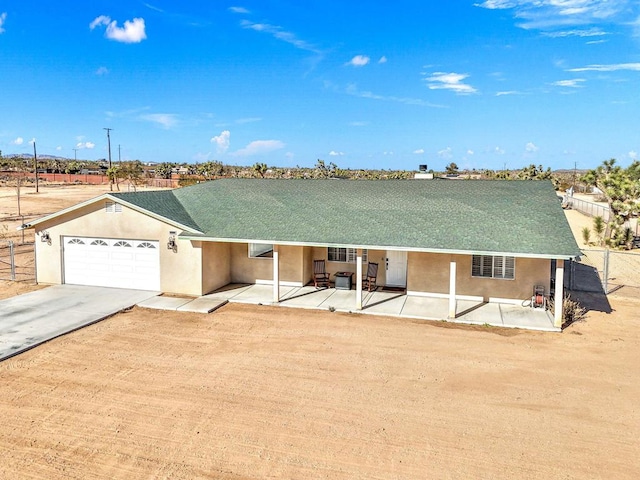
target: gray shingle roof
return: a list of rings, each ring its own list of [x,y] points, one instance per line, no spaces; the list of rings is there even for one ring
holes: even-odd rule
[[[438,180],[391,180],[379,181],[313,180],[223,179],[171,191],[112,194],[113,196],[202,232],[206,237],[218,239],[266,241],[270,243],[293,243],[369,247],[393,247],[431,251],[503,253],[567,258],[579,255],[579,250],[551,183],[542,181]]]

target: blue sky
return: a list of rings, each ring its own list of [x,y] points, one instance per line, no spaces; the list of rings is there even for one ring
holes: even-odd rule
[[[205,1],[80,1],[0,0],[0,149],[4,153],[31,153],[34,138],[39,153],[94,160],[107,157],[106,127],[111,128],[112,158],[126,160],[186,162],[217,160],[234,165],[313,166],[319,158],[346,168],[416,169],[420,163],[439,170],[452,161],[465,168],[518,168],[532,163],[559,168],[591,168],[612,157],[625,166],[640,156],[640,3],[636,0],[478,0],[370,2],[321,0]]]

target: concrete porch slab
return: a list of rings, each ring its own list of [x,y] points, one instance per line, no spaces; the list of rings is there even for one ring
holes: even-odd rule
[[[420,318],[432,320],[442,320],[448,318],[448,300],[439,298],[414,296],[407,296],[407,299],[403,308],[400,314],[403,316],[408,316],[414,318]]]
[[[323,302],[319,304],[319,308],[324,309],[330,309],[332,308],[339,311],[355,311],[356,294],[355,290],[341,290],[331,289],[334,293],[327,297]]]
[[[333,295],[335,289],[317,289],[314,287],[302,287],[294,291],[293,291],[282,297],[281,302],[283,306],[306,308],[320,308],[320,305],[326,300]]]
[[[396,316],[400,314],[408,297],[403,294],[388,292],[371,292],[363,301],[363,313],[383,315],[391,315]]]
[[[166,310],[176,310],[183,305],[188,303],[192,301],[192,298],[185,298],[162,296],[157,296],[145,300],[137,304],[139,307],[155,309]]]
[[[333,309],[344,312],[397,316],[422,320],[445,321],[470,324],[552,331],[560,331],[553,324],[551,315],[547,312],[514,305],[491,303],[480,303],[476,301],[460,300],[456,302],[456,319],[449,319],[449,302],[447,298],[408,296],[404,293],[384,291],[363,292],[363,310],[358,311],[355,307],[356,290],[337,290],[333,288],[317,289],[311,285],[303,287],[280,287],[280,306],[288,307],[316,309]],[[221,301],[226,299],[231,302],[273,305],[273,287],[268,285],[231,284],[204,297]],[[188,308],[188,304],[181,308]]]
[[[258,285],[253,285],[246,289],[228,298],[230,302],[261,304],[269,305],[273,303],[273,286],[269,285],[257,284]],[[280,286],[280,296],[289,294],[293,290],[300,287],[290,287]]]
[[[503,321],[503,326],[508,327],[527,328],[525,329],[548,331],[561,331],[561,329],[554,326],[551,313],[543,309],[536,309],[515,305],[499,304]]]
[[[210,313],[216,310],[222,306],[228,303],[227,299],[200,297],[178,307],[177,310],[186,312],[203,313]]]
[[[255,285],[251,284],[229,284],[213,292],[203,296],[204,298],[229,299],[249,289]]]
[[[503,322],[499,304],[495,303],[489,303],[469,302],[469,305],[459,306],[458,308],[458,312],[456,319],[461,322],[482,325],[486,324],[496,326],[503,326]]]

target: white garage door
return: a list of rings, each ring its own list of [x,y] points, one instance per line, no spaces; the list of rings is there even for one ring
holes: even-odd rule
[[[159,242],[155,241],[78,237],[64,237],[63,245],[64,283],[71,284],[127,288],[146,290],[160,290],[160,275]]]

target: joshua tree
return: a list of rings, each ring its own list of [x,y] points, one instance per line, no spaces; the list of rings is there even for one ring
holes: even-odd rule
[[[583,241],[585,245],[589,245],[590,241],[590,236],[591,232],[589,228],[589,227],[584,226],[586,227],[583,227],[582,232]]]
[[[264,178],[268,168],[267,164],[258,162],[256,162],[253,166],[253,171],[262,178]]]
[[[637,216],[640,209],[640,167],[636,161],[627,169],[623,169],[615,164],[616,159],[605,160],[601,166],[589,171],[580,179],[587,184],[597,187],[603,194],[607,201],[610,211],[610,217],[605,229],[604,238],[609,244],[613,240],[620,239],[624,240],[625,221],[630,217]]]
[[[452,162],[446,166],[445,169],[445,173],[448,175],[454,175],[458,173],[459,168],[456,163]]]

